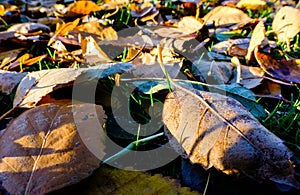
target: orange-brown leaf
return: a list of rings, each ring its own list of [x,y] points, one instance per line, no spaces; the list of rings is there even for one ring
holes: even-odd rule
[[[104,123],[104,112],[102,107],[91,104],[63,105],[49,104],[32,109],[25,112],[13,121],[7,128],[0,138],[0,152],[1,156],[0,165],[0,179],[4,188],[11,194],[44,194],[71,184],[76,183],[90,175],[92,171],[99,167],[100,160],[93,155],[87,148],[85,144],[82,140],[86,140],[79,136],[77,126],[83,123],[86,125],[81,125],[80,130],[93,131],[89,126],[95,123]],[[99,130],[98,134],[92,134],[101,139],[93,139],[95,147],[101,152],[104,148]],[[97,114],[92,117],[91,112],[92,108],[96,108]],[[80,115],[81,117],[77,116],[77,121],[74,121],[75,115]]]

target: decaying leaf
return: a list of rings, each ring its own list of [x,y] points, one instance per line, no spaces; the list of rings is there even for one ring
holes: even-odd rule
[[[21,73],[10,71],[6,71],[0,70],[0,91],[5,94],[9,95],[11,92],[21,80],[22,78],[26,76],[27,73]]]
[[[278,12],[275,16],[274,21],[273,19],[272,27],[276,34],[279,41],[282,42],[289,41],[295,37],[300,31],[300,19],[299,21],[300,16],[300,12],[299,8],[295,8],[288,6],[283,6]]]
[[[192,91],[206,101],[208,105],[205,104],[193,95],[183,90],[175,89],[176,90],[168,94],[164,104],[163,115],[163,120],[167,128],[177,141],[174,147],[178,148],[178,143],[182,146],[188,158],[194,163],[199,163],[206,169],[213,167],[222,171],[227,174],[243,173],[246,175],[259,181],[268,180],[300,189],[300,185],[294,177],[294,173],[293,166],[290,159],[293,155],[280,139],[273,134],[264,127],[237,101],[222,95],[213,93],[198,91]]]
[[[246,23],[250,21],[251,19],[250,17],[241,10],[239,9],[226,6],[220,6],[216,7],[211,11],[203,17],[203,19],[207,25],[208,24],[214,23],[217,26],[222,25],[233,24],[242,23]]]
[[[4,188],[11,194],[44,194],[61,188],[68,185],[76,183],[89,176],[95,169],[99,167],[100,160],[93,155],[87,148],[79,135],[76,125],[84,122],[85,126],[80,126],[86,131],[92,131],[88,124],[104,122],[104,112],[101,106],[90,104],[64,105],[49,104],[26,111],[13,121],[0,137],[0,152],[1,156],[0,165],[0,179]],[[101,136],[100,139],[93,139],[95,147],[99,148],[99,152],[103,152],[104,146]],[[90,114],[92,109],[96,107],[97,116]],[[81,117],[76,116],[77,121],[73,120],[77,114]]]
[[[78,185],[74,185],[61,190],[57,191],[58,194],[119,194],[129,194],[133,195],[148,194],[174,194],[195,195],[200,194],[195,191],[191,191],[190,188],[185,187],[181,187],[178,181],[162,176],[157,174],[152,176],[145,172],[131,171],[112,168],[107,166],[104,166],[99,169],[93,175],[83,182]]]
[[[257,47],[254,52],[255,56],[256,59],[260,66],[265,72],[274,77],[278,79],[279,79],[296,83],[300,83],[300,59],[290,60],[284,60],[286,59],[281,60],[277,60],[266,54],[261,52],[260,52]]]
[[[16,107],[31,108],[38,104],[42,98],[56,89],[65,86],[72,84],[78,76],[82,76],[86,78],[85,83],[93,79],[98,79],[106,77],[110,75],[118,73],[122,73],[131,69],[133,64],[127,63],[111,63],[109,64],[103,64],[89,68],[74,69],[70,68],[65,68],[37,71],[29,73],[22,79],[17,89],[16,94],[13,105]]]

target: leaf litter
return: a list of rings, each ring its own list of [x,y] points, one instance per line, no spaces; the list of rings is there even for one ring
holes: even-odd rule
[[[212,93],[190,89],[190,93],[178,87],[168,95],[165,103],[166,113],[164,117],[167,126],[171,126],[171,133],[178,131],[180,135],[173,135],[182,146],[193,162],[199,163],[206,168],[215,167],[228,174],[242,173],[259,181],[269,180],[290,186],[300,187],[294,177],[293,163],[289,162],[293,155],[280,139],[263,127],[253,116],[262,118],[264,110],[257,102],[256,96],[283,99],[282,89],[287,85],[291,86],[299,82],[299,57],[290,58],[272,39],[279,42],[290,51],[297,49],[299,32],[297,16],[299,9],[291,3],[282,7],[283,3],[271,4],[261,1],[249,1],[213,3],[191,1],[187,2],[172,2],[172,6],[141,1],[114,1],[106,0],[101,3],[89,1],[80,1],[56,5],[56,1],[42,1],[26,2],[25,5],[12,6],[10,1],[4,1],[0,8],[2,27],[7,31],[1,32],[0,43],[9,47],[0,47],[1,57],[1,69],[27,71],[33,69],[35,65],[50,62],[61,67],[56,70],[44,70],[21,74],[0,72],[0,89],[8,95],[19,84],[14,101],[14,107],[31,108],[26,113],[39,108],[37,105],[49,102],[62,102],[51,98],[49,94],[65,87],[70,87],[77,78],[84,82],[113,76],[117,84],[121,73],[132,71],[132,80],[125,78],[136,85],[139,90],[152,95],[152,93],[160,94],[162,90],[169,89],[168,82],[163,82],[164,75],[161,71],[157,59],[158,53],[156,47],[163,39],[170,51],[164,50],[163,56],[167,69],[173,79],[183,70],[187,71],[185,62],[180,55],[189,55],[191,62],[202,51],[198,49],[205,44],[222,41],[212,46],[212,51],[208,53],[208,57],[217,60],[213,63],[193,63],[201,73],[187,72],[199,87],[203,77],[210,82],[210,74],[216,82],[208,88]],[[262,19],[254,19],[252,15],[264,10],[268,11],[270,7],[274,7],[272,14]],[[123,36],[116,32],[120,28],[132,30],[131,26],[138,26],[139,32]],[[48,54],[31,54],[30,49],[36,46],[48,48]],[[285,59],[273,59],[273,51],[283,52]],[[244,105],[246,109],[233,99],[216,94],[222,93],[234,98]],[[12,126],[8,124],[1,134],[1,139]],[[181,86],[192,86],[187,82],[178,79]],[[194,45],[189,43],[195,38],[201,43]],[[44,193],[47,187],[37,189],[31,189]],[[271,32],[269,19],[274,17]],[[150,81],[149,77],[155,77],[162,80]],[[32,142],[26,142],[26,148],[31,148]],[[129,63],[116,63],[121,58]],[[81,65],[89,68],[72,69]],[[74,183],[82,180],[77,175]],[[20,17],[25,23],[10,25],[16,23],[20,23]],[[233,63],[233,59],[239,59],[239,63]],[[135,81],[135,79],[144,79],[149,81]],[[199,101],[200,96],[208,102]],[[189,47],[188,53],[181,52]],[[15,144],[24,143],[18,139]],[[30,191],[31,183],[25,191]],[[145,89],[140,88],[142,82]],[[132,190],[125,187],[125,191]],[[14,49],[22,46],[20,50]],[[268,25],[267,31],[264,25]],[[27,161],[21,161],[26,165]],[[36,175],[37,169],[32,176]],[[9,25],[5,25],[5,20]]]

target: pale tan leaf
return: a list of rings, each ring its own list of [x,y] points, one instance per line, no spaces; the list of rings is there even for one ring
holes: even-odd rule
[[[81,48],[82,46],[82,53],[84,57],[86,63],[93,65],[100,62],[111,62],[112,60],[107,55],[99,46],[93,38],[94,37],[90,36],[88,37],[87,37],[83,40],[82,41]]]
[[[21,81],[17,89],[13,104],[14,107],[32,108],[38,104],[42,99],[42,98],[56,89],[62,87],[67,86],[73,83],[75,79],[81,76],[82,82],[87,82],[93,79],[98,79],[102,78],[118,73],[122,73],[131,69],[133,64],[127,63],[110,63],[108,64],[103,64],[89,68],[74,69],[70,68],[65,68],[46,70],[32,72],[27,74]]]
[[[178,24],[178,28],[182,30],[184,33],[191,34],[202,29],[205,23],[202,21],[192,16],[185,16],[187,17],[182,17],[179,23]]]
[[[21,80],[22,78],[26,76],[27,73],[21,73],[10,71],[6,71],[0,70],[0,91],[5,94],[9,95],[11,92]]]
[[[250,21],[251,19],[248,15],[243,12],[243,11],[236,8],[224,6],[220,6],[216,7],[211,11],[203,17],[203,19],[207,25],[208,24],[214,23],[217,26],[222,25],[233,24],[242,23],[246,23]]]
[[[45,70],[32,72],[27,74],[27,76],[23,78],[17,89],[13,104],[14,106],[25,107],[29,108],[34,106],[46,95],[53,91],[55,87],[66,85],[70,82],[74,81],[77,76],[83,71],[79,69],[53,69],[51,70]]]
[[[237,4],[236,6],[239,8],[242,8],[254,10],[261,10],[267,8],[267,2],[263,0],[240,0]]]
[[[21,24],[16,24],[7,29],[8,32],[16,32],[20,33],[25,34],[38,31],[41,30],[46,32],[50,32],[50,28],[47,26],[43,24],[35,23],[19,23]]]
[[[263,21],[260,21],[256,26],[253,31],[252,35],[248,49],[247,55],[245,57],[246,60],[249,61],[250,61],[253,55],[255,48],[260,47],[260,46],[266,37],[266,33],[264,23]]]
[[[243,173],[246,175],[259,181],[267,180],[297,188],[300,186],[294,177],[294,169],[290,159],[293,155],[280,139],[273,134],[264,127],[237,101],[231,98],[218,94],[194,90],[193,92],[188,93],[184,90],[176,89],[173,92],[168,94],[164,104],[163,115],[163,120],[167,128],[177,141],[176,148],[180,144],[186,153],[186,156],[194,163],[199,163],[206,169],[213,167],[222,171],[227,174]]]
[[[288,6],[283,6],[278,12],[275,16],[274,21],[273,19],[272,27],[276,34],[279,41],[282,42],[289,41],[295,37],[300,31],[300,10],[299,8],[295,8]]]
[[[100,160],[93,155],[87,148],[83,138],[79,136],[76,125],[84,122],[85,126],[81,125],[80,130],[93,131],[89,126],[99,122],[103,124],[104,120],[104,112],[101,106],[90,104],[64,105],[49,104],[26,111],[13,121],[7,128],[0,138],[0,152],[1,156],[0,167],[0,179],[4,188],[11,194],[44,194],[61,188],[68,185],[76,183],[90,175],[95,169],[99,167]],[[93,139],[95,147],[102,153],[104,149],[104,145],[100,133],[92,135],[99,135],[97,141]],[[96,108],[97,115],[91,115],[93,108]],[[76,116],[77,121],[73,121]]]

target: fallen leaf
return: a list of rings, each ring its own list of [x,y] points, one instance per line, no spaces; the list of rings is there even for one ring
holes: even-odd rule
[[[12,63],[8,66],[8,69],[13,69],[19,67],[21,67],[19,66],[25,62],[25,61],[29,60],[32,56],[32,54],[26,53],[25,53]]]
[[[216,26],[233,24],[242,23],[246,23],[250,21],[251,19],[250,17],[241,10],[239,9],[226,6],[219,6],[217,7],[216,7],[211,11],[203,17],[203,19],[205,22],[205,24],[210,24],[214,23]]]
[[[257,67],[253,67],[242,65],[241,66],[241,77],[240,84],[244,87],[250,89],[254,88],[261,84],[262,80],[263,80],[264,72],[261,68]],[[233,79],[232,77],[231,81],[236,81],[237,79],[236,71],[233,72]]]
[[[41,55],[33,58],[27,59],[25,58],[24,60],[24,58],[19,61],[18,60],[10,65],[8,67],[9,71],[10,70],[20,67],[21,65],[24,66],[30,66],[39,62],[46,58],[49,55],[47,54],[43,54],[45,55]]]
[[[127,63],[110,63],[108,64],[103,64],[89,68],[74,69],[70,68],[65,68],[46,70],[37,71],[29,73],[22,79],[17,89],[13,104],[14,107],[32,108],[40,102],[42,98],[56,89],[72,84],[79,76],[83,79],[82,82],[88,82],[94,79],[99,79],[118,73],[122,73],[131,69],[133,64]]]
[[[50,28],[47,26],[43,24],[35,23],[19,23],[21,24],[16,24],[7,29],[7,32],[15,32],[23,34],[25,34],[38,31],[41,30],[45,32],[50,32]]]
[[[202,21],[192,16],[185,16],[187,17],[182,17],[178,24],[178,28],[182,30],[184,32],[188,34],[191,34],[202,29],[205,23]]]
[[[256,26],[253,31],[249,45],[248,51],[246,56],[245,57],[248,63],[250,61],[253,55],[255,48],[260,47],[262,43],[266,37],[266,33],[264,23],[263,21],[260,21]]]
[[[76,125],[84,123],[86,127],[80,126],[87,131],[92,131],[88,124],[99,123],[104,123],[104,112],[101,106],[90,104],[64,105],[49,104],[26,111],[13,121],[7,128],[0,138],[0,152],[1,156],[0,167],[0,179],[4,188],[11,194],[44,194],[78,182],[92,174],[95,169],[99,167],[100,160],[93,155],[87,148],[77,130]],[[93,143],[98,149],[100,153],[104,151],[104,144],[102,138],[99,134],[92,134],[97,135],[97,139],[93,138]],[[97,115],[90,115],[92,108],[96,108]],[[77,121],[73,121],[77,114]]]
[[[98,35],[98,39],[101,40],[117,40],[118,38],[117,32],[110,26],[106,27],[102,26],[100,23],[95,21],[96,22],[91,22],[85,23],[76,27],[75,30],[78,30],[82,32]]]
[[[80,19],[81,18],[78,18],[72,22],[64,23],[58,26],[58,27],[55,32],[55,33],[50,39],[48,43],[48,47],[49,46],[55,41],[56,37],[60,36],[64,36],[65,35],[70,31],[76,28],[79,23]]]
[[[283,42],[288,42],[294,38],[300,31],[300,19],[299,21],[300,16],[300,12],[299,8],[295,8],[288,6],[284,6],[276,14],[272,24],[272,27],[276,35],[277,35],[278,41]]]
[[[138,18],[142,17],[151,12],[151,11],[154,7],[153,4],[149,2],[146,2],[141,5],[131,4],[130,5],[130,13],[132,17]]]
[[[282,95],[281,85],[277,83],[267,80],[265,80],[260,87],[259,87],[255,89],[255,93],[257,97],[264,97],[269,98],[284,99]]]
[[[197,60],[193,62],[194,71],[195,71],[194,75],[196,76],[200,76],[205,79],[208,84],[224,84],[229,82],[232,76],[234,67],[230,62],[224,62],[210,61],[202,59],[199,63],[198,60]]]
[[[256,59],[261,68],[268,74],[278,79],[296,83],[300,83],[300,59],[291,60],[287,60],[283,59],[284,60],[278,60],[274,59],[270,56],[261,52],[260,52],[257,47],[254,52],[255,56]]]
[[[91,65],[93,65],[100,62],[111,62],[112,60],[107,55],[99,46],[93,38],[94,37],[91,36],[87,37],[83,40],[82,41],[81,48],[82,46],[82,55],[84,56],[85,62]]]
[[[193,90],[190,94],[183,90],[177,89],[167,95],[163,110],[163,120],[167,128],[174,137],[171,142],[178,151],[184,150],[188,158],[194,163],[199,163],[206,169],[213,167],[227,174],[233,174],[242,173],[259,181],[268,180],[296,188],[300,188],[300,184],[295,180],[293,166],[290,160],[293,154],[283,143],[284,142],[264,127],[237,101],[231,98],[219,94]],[[200,96],[202,101],[195,97]],[[203,104],[204,99],[207,105]]]
[[[0,60],[2,60],[0,67],[0,69],[1,69],[7,65],[8,64],[15,60],[18,56],[24,49],[25,48],[21,48],[17,49],[11,50],[5,52],[1,52],[0,55]]]
[[[135,171],[131,171],[118,169],[106,166],[103,166],[95,172],[92,176],[88,178],[83,182],[79,184],[71,186],[61,190],[53,192],[59,194],[121,194],[130,194],[134,195],[145,194],[173,194],[196,195],[200,193],[193,191],[187,187],[182,187],[178,181],[157,174],[151,175],[145,172]]]
[[[68,17],[79,17],[84,15],[88,15],[92,12],[96,12],[101,10],[101,7],[94,3],[95,2],[89,1],[76,1],[78,2],[71,3],[67,8],[67,13],[66,13]]]
[[[253,10],[261,10],[267,8],[267,5],[266,1],[260,0],[240,0],[237,4],[236,6],[239,8],[243,8]]]
[[[22,78],[26,76],[27,73],[21,73],[10,71],[6,71],[0,70],[0,91],[5,94],[8,95],[9,95],[16,86],[21,80]]]

